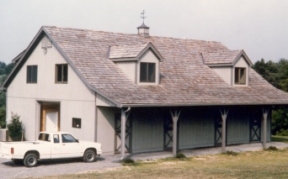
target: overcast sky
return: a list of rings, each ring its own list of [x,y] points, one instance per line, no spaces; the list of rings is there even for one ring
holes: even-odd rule
[[[77,28],[126,33],[137,33],[137,27],[143,23],[140,17],[141,10],[145,9],[147,18],[145,20],[145,24],[150,27],[150,35],[182,38],[197,39],[211,41],[218,41],[222,43],[232,50],[244,49],[247,54],[254,63],[261,59],[277,61],[281,58],[288,58],[288,0],[0,0],[0,60],[10,64],[12,59],[28,46],[36,34],[43,25]]]

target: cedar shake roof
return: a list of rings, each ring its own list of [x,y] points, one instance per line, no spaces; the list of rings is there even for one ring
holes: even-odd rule
[[[123,60],[125,61],[130,59],[134,60],[138,60],[148,49],[151,49],[161,61],[163,58],[163,57],[151,42],[147,43],[145,41],[145,43],[129,45],[118,45],[109,47],[108,52],[109,50],[108,58],[112,59],[113,60]]]
[[[275,88],[265,80],[251,68],[248,69],[249,75],[249,86],[232,86],[226,83],[209,67],[204,63],[231,63],[240,51],[231,51],[219,42],[206,41],[153,36],[145,37],[135,34],[128,34],[66,28],[50,27],[43,27],[38,34],[45,33],[75,71],[88,87],[114,103],[119,107],[126,106],[186,106],[207,105],[250,105],[273,104],[288,104],[288,94]],[[160,69],[160,84],[152,86],[134,84],[117,66],[114,62],[109,59],[109,46],[110,48],[110,57],[126,57],[135,56],[142,47],[151,42],[163,57],[159,65]],[[203,64],[203,56],[207,58]]]
[[[122,45],[112,46],[110,47],[109,56],[110,59],[117,58],[133,58],[137,57],[140,52],[148,45],[148,43],[144,43],[142,44],[126,45]]]
[[[216,65],[234,65],[237,60],[243,55],[248,63],[249,65],[253,65],[252,64],[250,60],[247,56],[243,50],[232,50],[234,51],[229,50],[229,51],[210,52],[206,52],[202,53],[204,63],[209,66]]]

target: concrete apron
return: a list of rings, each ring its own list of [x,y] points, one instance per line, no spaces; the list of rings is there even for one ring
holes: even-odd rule
[[[153,160],[162,158],[173,157],[172,151],[164,151],[160,152],[155,152],[147,153],[135,154],[131,155],[127,154],[126,153],[125,158],[130,158],[134,160]],[[218,154],[222,152],[222,148],[220,147],[211,147],[209,148],[200,148],[196,149],[184,150],[179,151],[179,153],[183,153],[186,157],[193,156],[197,156],[214,154]],[[262,143],[249,143],[251,144],[234,145],[230,146],[226,146],[226,151],[242,152],[251,151],[258,151],[263,150],[263,146]],[[287,148],[288,147],[288,143],[276,142],[267,142],[267,149],[271,146],[277,147],[279,149]],[[113,157],[120,159],[121,155],[113,155]],[[105,156],[102,157],[106,158]]]

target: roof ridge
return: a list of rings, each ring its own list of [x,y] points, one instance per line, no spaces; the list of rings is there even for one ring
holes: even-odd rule
[[[91,32],[98,32],[114,34],[131,35],[136,36],[140,36],[136,33],[130,33],[116,32],[100,30],[87,29],[77,28],[66,27],[52,26],[43,26],[43,28],[53,28],[71,30]],[[172,37],[164,36],[160,36],[154,35],[156,36],[151,35],[150,34],[148,38],[147,37],[144,39],[154,38],[168,39],[173,40],[179,40],[183,41],[184,40],[198,42],[203,42],[207,43],[208,42],[220,44],[226,47],[226,46],[221,43],[222,42],[216,41],[203,40],[197,39],[188,38]]]

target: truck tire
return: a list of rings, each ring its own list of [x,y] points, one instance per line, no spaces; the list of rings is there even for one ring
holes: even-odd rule
[[[38,161],[38,156],[34,153],[29,153],[25,156],[24,161],[25,162],[23,162],[26,167],[35,167],[37,165]]]
[[[87,150],[86,150],[83,156],[83,161],[86,162],[94,162],[96,159],[96,154],[94,150],[89,149]]]

